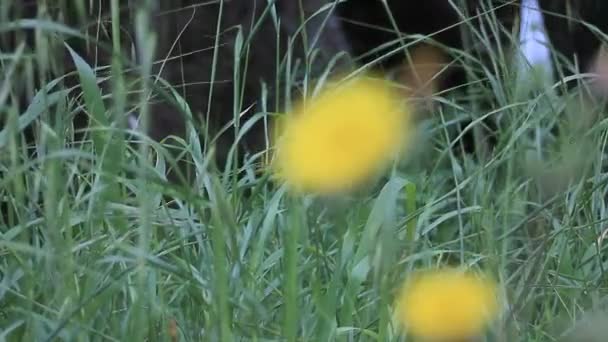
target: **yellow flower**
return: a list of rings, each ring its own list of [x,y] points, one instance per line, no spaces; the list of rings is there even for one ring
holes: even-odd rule
[[[281,124],[281,131],[276,148],[275,166],[279,176],[290,185],[300,190],[328,193],[344,190],[352,186],[358,185],[370,177],[395,155],[409,129],[409,110],[403,111],[403,97],[385,82],[375,79],[361,77],[337,87],[326,89],[319,95],[297,106],[294,111]]]
[[[436,340],[455,341],[476,337],[481,334],[487,323],[497,314],[499,307],[495,285],[487,279],[455,269],[444,269],[418,273],[403,287],[396,303],[396,316],[400,323],[407,327],[412,334],[419,337]]]

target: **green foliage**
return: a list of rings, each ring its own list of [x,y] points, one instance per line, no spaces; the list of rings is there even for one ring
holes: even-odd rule
[[[126,111],[125,81],[120,76],[125,56],[114,56],[111,88],[100,87],[99,71],[68,47],[77,69],[79,87],[69,90],[61,88],[59,79],[45,80],[21,114],[3,95],[38,79],[21,77],[21,72],[44,59],[46,51],[2,51],[0,94],[0,112],[4,126],[0,134],[0,286],[0,341],[76,340],[81,341],[182,340],[405,341],[391,317],[394,292],[412,269],[439,264],[461,264],[490,271],[501,283],[507,308],[488,336],[489,341],[554,341],[587,312],[605,306],[608,285],[606,248],[607,186],[604,168],[606,133],[604,121],[573,137],[588,142],[568,152],[586,160],[561,172],[560,159],[568,158],[562,141],[549,129],[570,113],[580,93],[557,96],[548,86],[522,84],[507,56],[488,47],[496,70],[485,70],[473,53],[460,52],[472,81],[470,93],[441,96],[442,106],[422,127],[419,152],[385,178],[349,198],[294,197],[259,170],[260,156],[229,155],[234,161],[223,173],[214,170],[192,125],[180,151],[192,161],[195,177],[190,188],[167,181],[165,175],[171,155],[164,146],[137,132],[127,131],[116,114]],[[457,154],[460,139],[456,124],[466,119],[474,120],[464,130],[472,130],[486,117],[499,119],[498,146],[485,160]],[[62,25],[42,20],[0,24],[0,33],[28,25],[49,34],[48,39],[79,35]],[[71,120],[75,110],[85,110],[92,120],[83,143],[74,141]],[[146,29],[147,9],[143,5],[138,14],[138,40],[153,49],[154,35]],[[285,69],[277,65],[277,78],[295,82],[293,75],[305,75],[307,63],[290,62]],[[231,62],[242,63],[250,40],[239,35],[238,50],[244,52]],[[24,128],[33,125],[35,139],[26,145]],[[143,78],[151,72],[151,61],[145,61]],[[488,33],[478,32],[478,38],[489,43]],[[260,113],[251,120],[264,120],[267,113]],[[145,96],[134,106],[146,107]],[[106,101],[116,91],[121,97]],[[252,124],[240,123],[244,131]],[[293,95],[285,88],[285,99]]]

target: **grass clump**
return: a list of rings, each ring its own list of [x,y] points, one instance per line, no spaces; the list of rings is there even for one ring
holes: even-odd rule
[[[495,294],[503,305],[483,335],[489,341],[552,341],[571,336],[587,325],[574,322],[604,322],[587,318],[606,307],[606,181],[604,165],[606,132],[602,124],[587,127],[577,138],[586,140],[585,149],[571,152],[585,159],[560,173],[560,160],[570,159],[559,136],[551,129],[570,112],[581,91],[556,96],[550,83],[522,90],[523,82],[510,70],[502,50],[488,50],[497,70],[486,70],[473,54],[460,52],[470,76],[469,93],[434,94],[442,103],[420,126],[408,160],[394,163],[389,172],[351,193],[317,195],[291,192],[262,169],[263,155],[238,156],[221,171],[212,163],[213,148],[194,121],[188,123],[186,136],[174,139],[179,154],[142,133],[150,116],[146,109],[152,89],[153,61],[149,55],[140,57],[137,100],[130,102],[127,58],[118,40],[113,41],[111,65],[97,66],[72,51],[78,83],[68,90],[54,74],[65,77],[47,60],[52,46],[61,46],[60,37],[80,35],[63,22],[40,18],[29,21],[14,19],[0,24],[0,32],[17,32],[25,26],[35,29],[37,48],[1,51],[0,110],[3,126],[0,136],[0,317],[0,341],[91,340],[127,341],[132,340],[291,340],[342,341],[359,340],[398,341],[411,340],[395,313],[400,286],[417,270],[449,265],[486,272],[499,283]],[[460,122],[471,120],[464,130],[473,130],[488,117],[496,118],[499,130],[495,149],[485,159],[457,153],[463,134],[453,134]],[[308,65],[293,62],[277,67],[277,79],[287,79],[284,97],[289,100],[292,88],[304,88],[304,94],[314,93]],[[150,27],[151,8],[149,3],[135,11],[136,39],[144,51],[154,49],[154,34]],[[187,186],[167,180],[166,174],[182,156],[193,176]],[[129,129],[121,115],[132,110],[135,106],[143,121],[138,129]],[[84,113],[93,120],[84,128],[74,129],[74,113]],[[110,87],[99,85],[102,67],[110,68]],[[32,96],[23,107],[18,95],[30,90]],[[478,32],[477,40],[492,44],[487,32]],[[118,21],[118,1],[112,1],[112,18]],[[182,101],[174,88],[175,102]]]

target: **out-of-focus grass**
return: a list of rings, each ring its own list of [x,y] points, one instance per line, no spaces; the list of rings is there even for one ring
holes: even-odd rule
[[[420,141],[409,161],[362,192],[347,198],[292,197],[281,187],[256,173],[259,160],[248,159],[237,173],[236,165],[221,173],[210,168],[197,134],[188,134],[182,151],[191,159],[196,177],[189,189],[165,181],[168,153],[162,145],[120,125],[117,113],[125,113],[127,81],[121,77],[126,56],[116,55],[111,66],[111,94],[98,85],[98,68],[76,56],[80,86],[67,92],[46,76],[32,71],[56,69],[49,59],[51,49],[64,48],[57,34],[72,35],[70,27],[42,18],[27,22],[14,20],[0,23],[1,33],[22,25],[36,28],[36,48],[1,52],[0,111],[4,125],[0,134],[0,198],[4,215],[0,222],[0,341],[79,340],[341,340],[404,340],[392,318],[394,293],[411,269],[439,264],[461,264],[490,271],[501,282],[506,308],[500,320],[493,326],[490,341],[553,341],[588,310],[602,307],[606,300],[606,243],[602,240],[607,212],[604,162],[606,134],[602,122],[575,135],[563,124],[558,137],[551,128],[570,113],[582,115],[599,107],[579,107],[580,94],[557,96],[551,87],[530,86],[518,77],[506,50],[486,48],[494,70],[485,70],[474,52],[452,51],[465,61],[471,84],[467,95],[437,94],[442,104],[421,127]],[[497,148],[484,160],[457,154],[459,121],[473,120],[465,129],[470,131],[486,117],[496,118],[499,129]],[[72,112],[84,109],[98,121],[90,126],[84,142],[73,142]],[[147,6],[135,10],[136,38],[144,48],[151,48]],[[25,106],[17,106],[17,95],[27,91],[37,95]],[[33,124],[36,139],[26,146],[21,132]],[[476,42],[489,45],[491,32],[476,32]],[[288,67],[290,75],[302,75],[294,60]],[[143,77],[150,72],[150,60],[142,60]],[[293,79],[279,72],[277,79]],[[567,163],[577,156],[584,162]],[[139,103],[145,108],[145,91]],[[571,164],[566,175],[559,171]]]

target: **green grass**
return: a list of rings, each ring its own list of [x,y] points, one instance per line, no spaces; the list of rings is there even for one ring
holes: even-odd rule
[[[195,175],[192,187],[181,187],[165,180],[172,157],[165,147],[136,132],[127,132],[118,114],[135,104],[145,118],[150,82],[141,82],[140,97],[133,103],[127,102],[126,56],[116,55],[111,66],[111,95],[98,85],[97,68],[73,54],[81,86],[66,93],[54,79],[37,78],[30,69],[55,69],[48,57],[52,48],[64,48],[57,34],[72,34],[66,26],[41,19],[32,22],[40,36],[35,50],[1,51],[0,112],[5,123],[0,136],[0,199],[8,213],[0,222],[0,341],[103,341],[174,340],[405,341],[392,317],[394,293],[411,270],[439,264],[463,265],[488,271],[500,281],[505,310],[488,334],[488,341],[557,341],[590,311],[606,309],[608,282],[607,242],[600,239],[606,228],[608,185],[604,166],[606,135],[604,120],[577,131],[567,124],[569,115],[577,119],[601,107],[581,107],[582,91],[558,95],[559,86],[527,79],[519,81],[508,50],[488,49],[494,70],[484,69],[473,52],[456,52],[466,61],[471,84],[467,94],[437,94],[443,103],[423,125],[410,157],[386,176],[351,196],[329,198],[293,196],[256,170],[260,157],[234,156],[241,164],[219,171],[209,160],[209,145],[195,132],[202,129],[191,123],[187,136],[180,142]],[[497,149],[483,159],[458,154],[457,122],[474,119],[466,129],[473,130],[483,117],[498,118],[499,128]],[[277,67],[277,78],[314,87],[309,61],[287,60],[287,70]],[[74,142],[71,116],[80,105],[95,119],[82,143]],[[136,10],[136,39],[144,49],[153,49],[146,6]],[[27,108],[17,107],[14,95],[34,84],[45,84]],[[36,142],[26,147],[21,131],[34,122]],[[142,80],[150,74],[152,60],[142,60]],[[488,32],[478,32],[477,41],[489,45]],[[6,32],[12,23],[0,23],[0,32]],[[394,48],[409,44],[405,39],[398,39]],[[549,129],[559,122],[560,136]],[[118,40],[108,45],[121,52]]]

